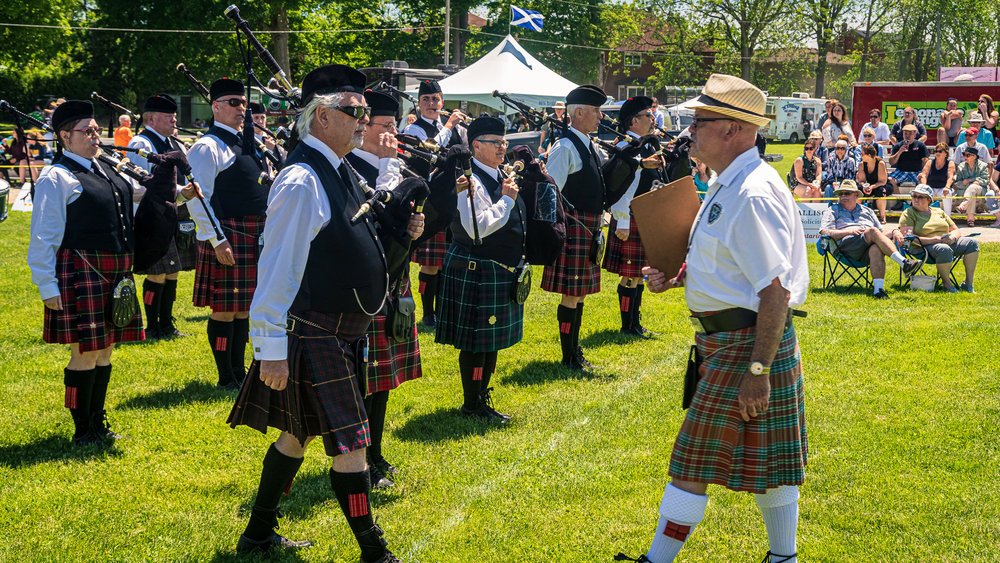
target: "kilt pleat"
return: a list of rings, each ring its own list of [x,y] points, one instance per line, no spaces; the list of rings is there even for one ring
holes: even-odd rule
[[[333,331],[337,335],[300,323],[295,332],[288,334],[289,379],[284,390],[276,391],[266,386],[259,378],[259,361],[254,361],[227,420],[231,427],[245,425],[264,433],[269,426],[290,433],[303,443],[308,436],[322,437],[326,454],[332,457],[371,445],[367,416],[357,379],[358,369],[356,350],[372,318],[359,314],[343,314],[331,315],[309,312],[297,316]]]
[[[368,330],[369,348],[369,361],[367,365],[367,393],[373,393],[392,390],[405,382],[422,377],[418,339],[416,325],[406,339],[399,341],[388,339],[386,331],[386,315],[380,314],[374,317]],[[412,296],[410,285],[407,280],[402,293],[404,297]]]
[[[220,220],[221,227],[231,246],[235,261],[235,266],[225,266],[218,262],[214,249],[208,241],[199,241],[193,296],[194,305],[198,307],[211,307],[213,312],[248,312],[252,301],[257,277],[257,264],[260,252],[258,242],[264,227],[264,218],[260,216],[247,216]]]
[[[168,247],[167,253],[159,260],[144,271],[136,271],[135,273],[141,275],[151,275],[170,274],[179,272],[182,268],[182,261],[177,247],[174,240],[171,240]]]
[[[452,244],[446,256],[439,288],[439,301],[436,328],[436,342],[451,345],[460,350],[471,352],[488,352],[501,350],[512,346],[522,340],[524,306],[515,304],[510,298],[513,276],[511,272],[493,261],[475,258],[456,244]],[[474,261],[477,269],[471,270],[466,266],[454,266],[453,262]]]
[[[803,481],[808,449],[804,409],[803,378],[800,355],[794,328],[789,328],[783,336],[771,368],[771,394],[766,412],[745,423],[739,415],[737,399],[741,380],[747,372],[754,341],[754,327],[741,330],[696,336],[697,351],[703,359],[700,381],[673,448],[669,469],[670,476],[677,479],[722,485],[732,490],[764,493],[766,489],[786,485],[800,485]]]
[[[647,264],[643,246],[635,219],[631,216],[628,239],[624,241],[620,240],[615,234],[617,227],[617,220],[612,218],[608,231],[608,240],[602,268],[612,273],[625,277],[642,277],[641,268]]]
[[[567,237],[564,251],[553,264],[544,268],[541,284],[543,290],[564,295],[581,296],[600,292],[600,268],[589,260],[589,253],[593,235],[601,228],[603,214],[586,212],[577,210],[566,210],[566,223]]]
[[[105,251],[98,251],[59,249],[56,255],[56,273],[63,308],[60,312],[44,307],[43,340],[48,343],[79,344],[81,352],[95,351],[107,348],[117,342],[140,341],[145,339],[139,308],[129,325],[122,328],[115,326],[107,316],[112,300],[114,286],[121,277],[131,278],[132,255],[128,253],[121,254]],[[87,262],[99,271],[100,275],[87,265]]]
[[[441,267],[449,246],[446,233],[443,231],[428,239],[416,248],[413,255],[413,261],[423,266],[434,267]]]

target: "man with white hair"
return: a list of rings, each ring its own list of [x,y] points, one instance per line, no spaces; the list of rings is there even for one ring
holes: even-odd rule
[[[841,139],[836,142],[834,147],[834,151],[829,155],[823,164],[824,197],[829,198],[833,197],[835,189],[835,185],[847,179],[854,179],[857,174],[857,162],[849,153],[849,145],[848,141]]]
[[[119,127],[114,130],[114,142],[116,146],[127,146],[132,137],[131,124],[131,120],[130,116],[126,114],[119,115]]]

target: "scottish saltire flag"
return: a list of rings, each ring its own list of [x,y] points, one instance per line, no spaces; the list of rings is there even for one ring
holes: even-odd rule
[[[544,16],[539,12],[525,9],[511,5],[512,12],[510,25],[517,26],[536,31],[542,31]]]

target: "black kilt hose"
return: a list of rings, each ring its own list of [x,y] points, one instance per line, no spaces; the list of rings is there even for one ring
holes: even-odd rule
[[[581,296],[600,292],[600,268],[589,259],[590,246],[593,238],[601,228],[603,213],[593,213],[577,210],[566,210],[566,225],[567,235],[565,249],[553,265],[544,267],[541,285],[543,290],[564,295]]]
[[[235,261],[235,266],[227,266],[218,262],[214,249],[208,241],[199,241],[193,297],[195,307],[211,307],[213,312],[245,312],[249,311],[256,285],[257,273],[257,264],[260,252],[259,239],[264,227],[264,216],[245,216],[236,218],[220,220],[220,226],[232,248]]]
[[[421,377],[422,373],[416,325],[414,325],[410,334],[405,339],[398,341],[389,339],[386,332],[386,318],[384,309],[374,317],[368,331],[369,354],[367,368],[367,393],[374,393],[393,390],[403,383]],[[404,297],[412,296],[410,285],[407,280],[402,293]]]
[[[131,279],[132,254],[126,253],[120,254],[108,251],[58,249],[56,256],[56,274],[63,308],[60,312],[44,307],[43,341],[47,343],[78,344],[81,352],[87,352],[105,349],[117,342],[140,341],[145,339],[139,308],[127,327],[119,328],[113,324],[107,314],[110,309],[114,287],[123,276]]]
[[[634,217],[630,217],[629,233],[627,240],[623,241],[614,234],[617,229],[617,220],[612,218],[608,231],[607,245],[602,268],[612,273],[631,278],[642,276],[641,268],[647,264],[643,247]]]
[[[514,278],[513,273],[492,260],[474,258],[458,244],[452,244],[445,258],[439,290],[439,305],[436,329],[436,342],[451,345],[460,350],[474,353],[498,351],[512,346],[522,339],[524,307],[511,301],[511,290]]]
[[[431,238],[428,239],[415,249],[413,256],[413,261],[423,266],[434,267],[441,267],[445,258],[449,245],[445,231],[441,231]],[[422,294],[424,288],[420,286],[419,290]]]
[[[327,330],[317,328],[298,321],[293,332],[288,333],[288,352],[289,378],[285,389],[277,392],[264,384],[259,378],[259,361],[254,361],[227,420],[231,427],[245,425],[265,433],[269,426],[287,432],[303,442],[310,436],[322,437],[326,454],[332,457],[370,446],[371,442],[367,416],[357,378],[359,366],[357,360],[358,349],[372,317],[361,314],[327,314],[312,312],[295,315]]]

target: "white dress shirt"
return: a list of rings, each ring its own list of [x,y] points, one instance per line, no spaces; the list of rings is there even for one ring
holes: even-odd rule
[[[390,190],[399,185],[402,181],[402,175],[400,171],[400,164],[398,158],[380,158],[374,154],[363,150],[359,148],[355,148],[351,152],[378,170],[378,175],[376,181],[376,186],[370,186],[371,188],[381,190]]]
[[[755,146],[734,159],[710,187],[703,205],[692,228],[693,238],[687,257],[687,271],[684,283],[687,305],[692,312],[705,312],[740,307],[757,311],[761,302],[757,294],[777,278],[790,295],[789,305],[795,307],[804,303],[809,281],[804,234],[796,203],[778,173],[761,159]],[[677,272],[663,272],[669,277]]]
[[[556,141],[548,153],[546,164],[546,169],[561,192],[564,188],[566,180],[569,175],[582,169],[583,161],[571,140],[565,136]],[[592,142],[589,135],[571,127],[567,130],[581,139],[585,146],[591,146]],[[595,147],[599,159],[603,158],[600,147]]]
[[[502,228],[510,218],[511,211],[515,204],[514,199],[504,194],[495,204],[480,180],[474,173],[471,180],[474,191],[474,197],[476,209],[476,221],[481,239],[486,237]],[[467,193],[460,193],[458,199],[458,211],[462,226],[470,238],[474,237],[474,232],[472,220],[472,211]],[[472,160],[495,180],[500,183],[499,170],[488,166],[474,158]],[[473,172],[482,172],[474,167]]]
[[[976,148],[978,152],[978,157],[980,161],[989,164],[993,163],[989,149],[982,143],[977,142],[974,148]],[[968,142],[963,142],[956,147],[952,156],[952,160],[957,165],[964,162],[964,151],[968,146]],[[960,134],[964,136],[964,131]]]
[[[192,169],[192,175],[201,188],[206,204],[189,206],[189,211],[197,226],[198,240],[207,240],[215,247],[224,242],[225,238],[217,239],[211,221],[219,222],[209,203],[214,193],[214,183],[218,174],[234,163],[236,157],[235,153],[220,139],[214,135],[204,135],[196,141],[187,155],[189,163]],[[216,121],[216,126],[235,135],[240,132]]]
[[[141,149],[151,153],[156,153],[158,152],[151,142],[144,135],[134,135],[128,143],[128,147]],[[134,153],[128,153],[128,157],[130,161],[148,172],[152,172],[152,166],[146,158]],[[169,146],[170,144],[168,139],[151,128],[147,126],[145,129],[158,137]]]
[[[279,173],[269,192],[266,223],[263,235],[264,243],[258,264],[257,285],[250,309],[251,331],[255,359],[261,360],[281,360],[287,357],[286,323],[288,310],[299,290],[306,266],[311,242],[329,222],[332,216],[329,200],[317,175],[310,167],[302,163],[285,166]],[[299,141],[325,155],[335,170],[340,168],[342,160],[328,146],[308,134]]]
[[[630,205],[631,201],[635,196],[640,180],[641,172],[641,156],[637,154],[635,158],[639,163],[639,167],[637,169],[632,182],[623,195],[610,209],[611,214],[617,220],[616,229],[627,230],[630,228]],[[628,141],[622,140],[617,145],[620,149],[628,145]],[[628,131],[627,134],[633,138],[640,138],[635,132]]]
[[[434,137],[432,141],[443,147],[449,142],[453,131],[445,126],[439,120],[428,120],[420,114],[417,118],[418,121],[422,121],[437,129],[438,133]],[[422,141],[428,140],[428,135],[424,129],[415,122],[407,127],[402,133],[416,137]]]

